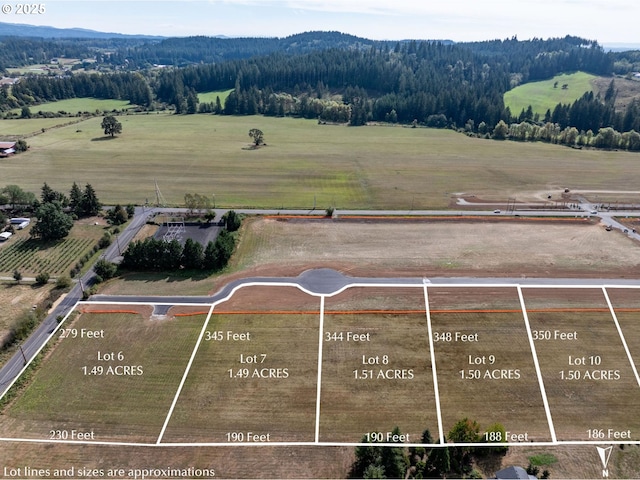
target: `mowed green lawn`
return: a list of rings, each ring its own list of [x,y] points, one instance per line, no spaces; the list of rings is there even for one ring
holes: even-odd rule
[[[5,141],[17,137],[29,136],[42,133],[42,129],[47,129],[79,121],[77,118],[61,117],[55,118],[45,118],[23,119],[0,120],[0,137],[1,141]],[[27,144],[32,141],[27,137]]]
[[[223,107],[228,95],[234,90],[230,89],[229,90],[217,91],[206,92],[198,93],[198,101],[201,103],[216,103],[216,98],[220,98],[221,103]]]
[[[508,106],[514,115],[518,115],[531,104],[533,112],[544,116],[548,108],[552,112],[558,103],[571,104],[586,92],[597,92],[592,83],[596,76],[583,72],[574,72],[576,73],[558,75],[548,80],[527,83],[519,86],[505,93],[504,100],[505,106]],[[557,88],[553,87],[557,81]],[[566,89],[561,88],[566,84]]]
[[[63,112],[73,114],[80,112],[90,112],[92,113],[96,111],[107,112],[132,108],[132,104],[125,100],[109,99],[85,98],[73,98],[69,99],[35,105],[30,107],[32,114],[39,112]],[[11,112],[21,114],[21,108],[12,110]]]
[[[92,184],[104,204],[155,202],[155,180],[169,205],[183,205],[185,192],[215,196],[216,205],[228,207],[313,208],[346,208],[395,209],[446,208],[454,192],[464,192],[482,197],[506,198],[528,192],[555,188],[636,190],[638,181],[629,172],[636,170],[639,157],[634,153],[570,149],[555,145],[502,142],[470,138],[448,130],[379,126],[354,127],[321,125],[309,120],[255,116],[237,117],[206,115],[179,116],[159,114],[119,116],[124,132],[115,138],[105,137],[100,127],[101,117],[92,118],[81,123],[51,130],[28,139],[29,152],[0,160],[2,184],[18,184],[37,195],[45,181],[55,189],[67,191],[73,181]],[[248,131],[253,128],[262,129],[267,146],[252,151]]]

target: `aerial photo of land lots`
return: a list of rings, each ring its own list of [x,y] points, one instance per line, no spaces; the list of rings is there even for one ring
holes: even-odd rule
[[[137,36],[31,26],[20,33],[0,22],[0,421],[0,478],[634,478],[640,471],[640,326],[640,182],[640,54],[634,49],[611,49],[578,36],[477,41],[376,40],[334,31],[313,31],[287,36]]]

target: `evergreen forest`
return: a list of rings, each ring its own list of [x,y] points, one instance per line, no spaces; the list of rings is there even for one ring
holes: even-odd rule
[[[444,41],[373,41],[335,32],[309,32],[289,37],[268,39],[199,37],[156,39],[43,39],[10,37],[0,38],[0,68],[5,69],[58,57],[91,59],[90,68],[66,71],[64,75],[27,75],[11,86],[0,88],[0,111],[6,116],[17,115],[9,110],[69,98],[84,97],[126,99],[141,110],[172,109],[177,114],[198,114],[293,116],[358,126],[371,122],[386,122],[417,126],[457,129],[470,135],[525,141],[546,141],[570,145],[640,150],[640,101],[637,97],[623,108],[616,106],[616,78],[631,77],[640,70],[640,52],[606,52],[596,41],[570,36],[562,38],[520,40],[516,38],[468,43]],[[605,95],[588,92],[570,104],[559,104],[542,116],[531,111],[511,112],[503,103],[503,93],[519,85],[578,70],[612,79]],[[223,102],[199,103],[198,93],[231,90]]]

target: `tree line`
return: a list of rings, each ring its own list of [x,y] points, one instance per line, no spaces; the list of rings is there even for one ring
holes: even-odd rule
[[[240,228],[241,222],[240,218],[233,210],[226,214],[224,227],[217,236],[215,241],[210,241],[204,246],[188,237],[183,245],[177,240],[166,241],[162,239],[156,239],[152,237],[130,243],[123,255],[121,266],[122,270],[149,271],[174,271],[183,269],[192,271],[196,270],[215,271],[223,269],[227,264],[235,248],[236,236],[233,232]]]
[[[503,103],[503,93],[521,83],[546,78],[568,70],[578,69],[598,75],[611,75],[617,58],[605,51],[594,41],[573,37],[520,41],[516,38],[463,44],[430,41],[374,42],[330,32],[315,33],[300,36],[303,47],[287,49],[295,40],[265,40],[264,44],[273,44],[273,52],[248,58],[240,54],[232,59],[177,68],[107,74],[76,74],[58,78],[30,76],[10,89],[0,88],[0,109],[59,99],[85,96],[126,99],[145,108],[169,104],[180,114],[210,113],[236,115],[298,116],[328,122],[348,123],[355,126],[371,121],[446,127],[478,133],[481,124],[491,133],[501,120],[508,125],[525,122],[542,126],[546,123],[558,124],[562,131],[570,126],[596,137],[602,128],[611,128],[620,133],[640,131],[640,108],[638,102],[631,102],[623,112],[614,109],[615,88],[603,98],[589,93],[570,105],[560,104],[541,119],[528,110],[512,113]],[[195,37],[188,39],[168,39],[153,46],[191,49],[195,59],[200,48],[207,45],[248,46],[253,42],[239,39],[226,43],[221,39]],[[198,104],[198,92],[232,89],[223,106],[219,98],[215,103]],[[313,38],[326,48],[315,49]],[[256,53],[267,52],[271,47],[266,50],[256,47]],[[133,48],[144,50],[148,45]]]
[[[434,448],[429,446],[439,442],[434,440],[429,429],[424,430],[420,442],[426,446],[405,448],[400,440],[390,443],[398,443],[398,447],[384,447],[376,446],[377,440],[369,438],[371,434],[364,435],[361,442],[373,445],[356,447],[355,454],[355,460],[350,469],[349,478],[483,478],[473,468],[473,458],[489,455],[503,456],[508,451],[507,447],[486,448],[468,447],[459,444],[478,442],[482,441],[480,437],[480,428],[476,421],[465,418],[456,423],[449,433],[447,438],[459,445],[455,446]],[[402,439],[399,427],[394,427],[391,438]],[[496,424],[495,429],[504,430],[500,425]]]
[[[132,48],[145,43],[151,43],[147,40],[130,38],[59,38],[55,39],[49,38],[42,38],[8,36],[0,38],[0,70],[4,71],[6,68],[26,66],[36,64],[49,64],[54,58],[66,58],[96,61],[100,64],[109,64],[117,59],[112,59],[110,54],[105,52],[115,52]]]
[[[420,442],[425,447],[403,447],[402,442],[402,434],[398,427],[393,428],[390,438],[394,441],[386,441],[382,434],[370,433],[363,436],[361,443],[370,445],[355,447],[355,460],[349,472],[349,478],[381,479],[388,478],[414,479],[427,478],[483,478],[479,471],[474,469],[474,465],[479,459],[493,465],[500,465],[501,459],[508,451],[508,446],[502,445],[506,440],[506,431],[502,424],[496,423],[487,428],[481,435],[480,425],[475,421],[466,417],[453,424],[452,428],[444,440],[452,442],[457,446],[438,447],[434,448],[429,446],[440,442],[434,440],[428,428],[424,430]],[[547,470],[540,472],[538,468],[529,464],[526,471],[531,475],[537,476],[541,472],[540,478],[545,479],[551,477]],[[487,443],[496,445],[477,447],[464,445],[475,443]],[[397,443],[397,446],[389,447],[376,446],[376,443]]]
[[[9,109],[21,106],[73,98],[90,97],[102,99],[116,99],[127,100],[133,104],[148,107],[152,105],[153,95],[148,80],[140,73],[123,72],[110,74],[80,74],[61,77],[50,77],[33,75],[12,86],[11,90],[0,88],[0,108]]]

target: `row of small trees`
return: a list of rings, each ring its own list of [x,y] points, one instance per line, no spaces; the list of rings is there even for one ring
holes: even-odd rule
[[[599,128],[597,134],[592,131],[579,131],[574,127],[567,127],[563,129],[557,124],[548,122],[541,126],[527,122],[515,123],[508,125],[501,119],[490,134],[487,127],[481,124],[478,128],[478,134],[490,136],[494,139],[501,140],[529,141],[533,142],[539,141],[570,146],[582,146],[606,149],[621,149],[633,151],[640,151],[640,133],[633,130],[628,132],[620,133],[610,127]]]
[[[225,267],[235,248],[235,236],[224,228],[214,241],[210,241],[204,248],[200,243],[188,238],[183,246],[176,240],[168,241],[152,238],[132,242],[124,253],[121,265],[123,269],[142,271],[173,271],[182,269],[191,270],[219,270]]]

